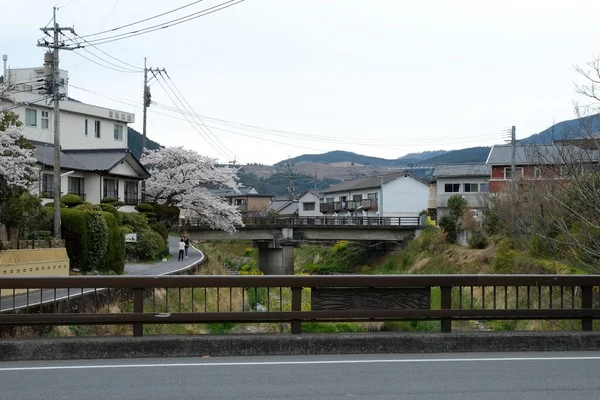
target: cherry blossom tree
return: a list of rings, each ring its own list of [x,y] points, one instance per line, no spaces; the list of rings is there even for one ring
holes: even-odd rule
[[[16,192],[30,189],[35,179],[36,171],[35,165],[36,161],[33,157],[34,150],[23,141],[21,130],[21,124],[16,114],[9,112],[2,112],[0,115],[0,193],[2,198]]]
[[[145,151],[141,159],[142,164],[147,168],[151,176],[146,182],[146,195],[147,201],[170,206],[176,206],[187,211],[194,218],[198,218],[212,228],[234,233],[237,226],[242,226],[241,215],[236,206],[228,204],[226,199],[212,195],[209,191],[208,187],[236,189],[237,185],[237,177],[235,168],[217,166],[214,159],[204,156],[193,150],[189,150],[182,147],[167,147],[155,150]]]

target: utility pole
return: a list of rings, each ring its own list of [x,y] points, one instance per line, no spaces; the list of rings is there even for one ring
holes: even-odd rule
[[[57,22],[56,17],[56,6],[53,9],[53,24],[52,28],[40,28],[47,36],[49,31],[53,31],[53,43],[49,43],[44,40],[38,41],[38,47],[45,47],[53,49],[52,78],[49,79],[54,103],[53,121],[54,135],[53,181],[54,191],[54,213],[53,217],[54,237],[60,239],[61,237],[61,184],[60,143],[60,109],[59,105],[61,97],[60,90],[61,86],[59,68],[59,48],[67,50],[73,50],[73,47],[66,46],[59,42],[59,35],[64,31],[69,31],[74,34],[74,29],[69,27],[60,27]]]
[[[152,72],[154,76],[154,72],[167,72],[164,68],[162,70],[157,68],[153,69],[151,68],[147,68],[147,60],[148,59],[144,58],[144,74],[143,97],[143,126],[142,149],[142,156],[147,147],[147,109],[151,104],[151,94],[150,89],[148,85],[149,82],[148,77],[148,72]],[[146,185],[144,179],[142,182],[142,201],[146,201]]]
[[[511,162],[511,179],[510,183],[511,187],[511,192],[514,197],[515,193],[515,185],[516,163],[516,127],[512,125],[511,132],[511,143],[512,147]]]

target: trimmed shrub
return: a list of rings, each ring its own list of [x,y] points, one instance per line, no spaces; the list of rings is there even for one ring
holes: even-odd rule
[[[110,204],[114,203],[118,201],[118,199],[114,197],[106,197],[100,200],[103,205],[105,203]]]
[[[138,213],[131,213],[119,212],[120,218],[121,216],[123,226],[129,226],[132,231],[128,233],[137,232],[148,228],[148,223],[147,219],[144,214]]]
[[[125,256],[125,246],[124,235],[116,217],[111,212],[101,212],[108,228],[108,244],[103,265],[100,270],[102,272],[112,271],[118,274],[122,274],[124,270]]]
[[[152,212],[144,212],[141,214],[145,215],[149,223],[153,223],[158,221],[157,220],[156,213]]]
[[[126,252],[128,260],[139,261],[151,261],[159,259],[165,250],[165,241],[160,234],[150,229],[147,228],[137,232],[137,242],[133,243],[126,243]]]
[[[87,215],[88,245],[88,262],[90,270],[98,270],[103,269],[109,241],[109,237],[108,226],[102,213],[98,212],[88,212]]]
[[[165,226],[169,227],[178,223],[180,211],[179,207],[173,206],[169,206],[158,204],[153,204],[155,214],[156,212],[156,217],[158,221],[163,223]]]
[[[154,207],[149,203],[141,203],[135,207],[136,210],[141,213],[149,212],[153,212],[154,211]]]
[[[61,197],[61,203],[65,204],[67,208],[72,208],[79,205],[83,203],[83,199],[79,196],[75,194],[67,194]]]
[[[87,219],[85,211],[70,209],[63,209],[61,213],[61,226],[62,237],[65,241],[65,244],[72,268],[77,268],[84,270],[88,268],[88,246]]]
[[[107,212],[112,214],[116,219],[117,222],[120,226],[122,223],[122,218],[117,208],[111,204],[109,204],[103,203],[105,204],[100,204],[99,207],[103,212]]]
[[[149,227],[154,231],[160,234],[162,238],[166,241],[168,237],[168,230],[163,223],[159,222],[153,222],[149,224]]]
[[[84,203],[78,205],[74,207],[74,209],[91,212],[94,211],[99,211],[100,209],[98,205],[93,205],[92,203],[88,202],[82,202]]]

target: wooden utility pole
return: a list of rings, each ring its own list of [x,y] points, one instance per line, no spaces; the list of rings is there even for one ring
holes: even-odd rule
[[[511,188],[511,192],[514,197],[515,194],[516,185],[515,187],[516,162],[516,127],[512,125],[511,132],[511,143],[512,147],[511,162],[511,178],[510,182]]]
[[[60,89],[63,84],[60,80],[59,65],[59,48],[72,51],[72,47],[62,45],[59,41],[59,34],[63,31],[68,31],[75,33],[72,27],[59,27],[56,18],[56,6],[53,9],[53,24],[51,28],[40,28],[44,33],[48,34],[49,30],[53,32],[53,43],[49,43],[45,41],[38,42],[38,46],[45,47],[53,49],[52,75],[48,81],[53,96],[54,108],[53,114],[54,144],[53,172],[54,200],[54,206],[53,225],[55,238],[61,238],[61,183],[60,144],[60,109],[59,105],[61,97]]]

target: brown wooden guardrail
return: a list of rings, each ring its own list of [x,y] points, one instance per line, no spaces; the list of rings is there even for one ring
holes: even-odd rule
[[[441,321],[440,331],[451,332],[453,320],[581,320],[581,330],[592,330],[592,321],[600,317],[599,297],[600,275],[397,275],[391,276],[337,275],[333,276],[194,276],[48,277],[0,278],[0,325],[9,326],[32,325],[99,325],[132,324],[134,336],[143,335],[143,324],[242,323],[290,323],[292,333],[301,333],[302,322],[369,321]],[[19,289],[25,289],[27,293],[17,294]],[[26,301],[27,307],[20,305]]]

